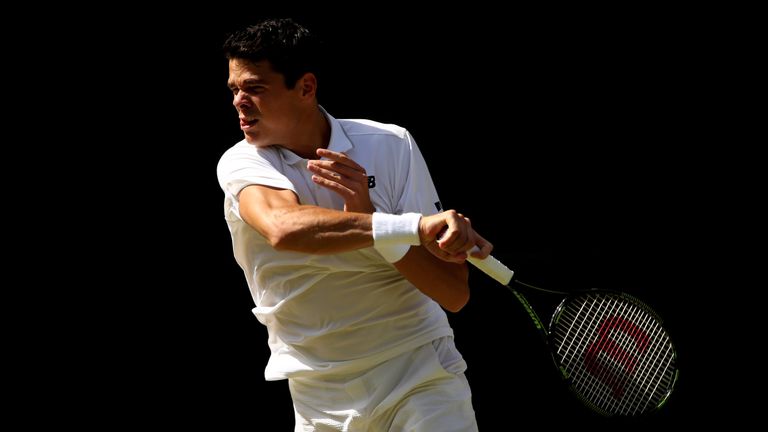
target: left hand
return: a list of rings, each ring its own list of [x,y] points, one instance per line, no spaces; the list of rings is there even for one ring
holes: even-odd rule
[[[448,210],[437,214],[422,217],[419,224],[419,231],[421,243],[434,255],[442,260],[450,262],[463,263],[469,254],[477,258],[483,259],[489,255],[493,248],[492,244],[485,239],[472,228],[470,219],[454,210]],[[470,252],[476,245],[479,250],[475,252]]]
[[[317,184],[327,188],[339,194],[345,201],[344,211],[366,213],[372,214],[376,210],[370,199],[368,187],[368,178],[364,168],[358,164],[344,153],[336,152],[325,149],[317,149],[317,155],[328,160],[309,160],[307,166],[308,170],[313,173],[312,180]]]

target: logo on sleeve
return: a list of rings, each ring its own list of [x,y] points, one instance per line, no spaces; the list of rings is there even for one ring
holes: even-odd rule
[[[438,201],[434,203],[434,204],[438,212],[441,212],[442,210],[442,206],[440,202],[441,201]]]
[[[375,188],[376,185],[375,176],[368,176],[368,189]]]

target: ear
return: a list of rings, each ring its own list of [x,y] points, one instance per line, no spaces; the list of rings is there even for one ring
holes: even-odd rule
[[[316,96],[317,88],[317,80],[316,76],[312,73],[307,72],[299,80],[297,85],[299,86],[301,92],[301,96],[307,98],[313,98]]]

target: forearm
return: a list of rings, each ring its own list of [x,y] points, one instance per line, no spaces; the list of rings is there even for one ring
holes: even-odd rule
[[[279,209],[273,209],[266,214],[252,215],[243,215],[246,222],[261,232],[275,249],[315,254],[330,254],[354,250],[372,246],[373,242],[371,219],[370,214],[337,211],[309,205],[300,205]]]
[[[257,231],[277,250],[291,251],[315,254],[329,254],[349,251],[373,246],[372,217],[369,213],[345,212],[308,205],[301,205],[293,191],[258,185],[252,185],[243,189],[239,195],[239,214],[246,223]]]
[[[467,219],[452,210],[429,216],[422,216],[416,213],[409,213],[402,215],[369,214],[364,212],[332,210],[315,206],[299,204],[293,191],[258,185],[250,185],[239,193],[239,214],[245,222],[264,236],[275,249],[315,254],[329,254],[349,251],[374,246],[390,263],[402,259],[402,253],[392,253],[399,248],[404,252],[408,245],[424,245],[434,255],[443,260],[462,263],[466,257],[465,251],[476,245],[480,245],[485,257],[490,251],[490,245],[474,233]]]
[[[404,257],[394,264],[400,273],[422,292],[437,302],[444,308],[452,312],[457,312],[469,301],[468,270],[466,263],[446,262],[436,257],[424,247],[418,246],[412,246]]]

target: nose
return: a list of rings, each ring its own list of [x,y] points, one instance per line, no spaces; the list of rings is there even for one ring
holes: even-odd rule
[[[239,90],[234,94],[233,101],[233,105],[237,108],[241,109],[246,108],[250,105],[250,101],[248,100],[247,93],[243,91]]]

